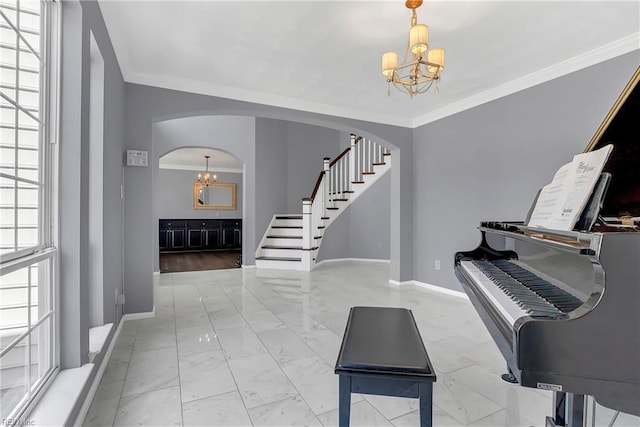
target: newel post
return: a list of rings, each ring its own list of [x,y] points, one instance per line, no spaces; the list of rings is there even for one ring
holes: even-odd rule
[[[312,200],[309,198],[303,198],[302,223],[302,248],[309,250],[312,246],[311,244],[313,239],[312,232]]]
[[[324,173],[323,186],[322,213],[321,217],[326,217],[326,208],[329,204],[332,198],[330,194],[331,189],[333,182],[332,177],[330,171],[330,158],[326,156],[323,160],[323,167]]]
[[[356,174],[357,172],[356,167],[357,163],[356,152],[356,144],[357,138],[355,134],[350,134],[350,142],[349,165],[349,174],[348,189],[351,190],[353,182],[357,181]]]

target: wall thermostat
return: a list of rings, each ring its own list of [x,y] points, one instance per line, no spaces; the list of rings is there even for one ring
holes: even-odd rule
[[[126,165],[131,166],[148,167],[148,151],[131,150],[127,150]]]

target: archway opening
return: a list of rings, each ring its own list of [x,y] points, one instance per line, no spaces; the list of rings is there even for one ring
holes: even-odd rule
[[[242,264],[243,180],[243,163],[231,154],[223,150],[207,147],[190,147],[173,150],[159,158],[154,207],[158,218],[158,248],[159,256],[158,267],[160,273],[213,270],[239,268]]]

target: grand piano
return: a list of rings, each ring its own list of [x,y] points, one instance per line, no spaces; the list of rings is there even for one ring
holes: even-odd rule
[[[504,379],[524,386],[554,391],[554,414],[546,419],[546,426],[581,426],[586,422],[585,396],[593,396],[600,405],[640,417],[640,83],[640,67],[584,151],[592,151],[613,143],[613,150],[602,175],[599,198],[594,194],[576,229],[567,232],[526,226],[528,222],[481,222],[481,244],[475,250],[455,253],[455,273],[505,359],[508,369]]]

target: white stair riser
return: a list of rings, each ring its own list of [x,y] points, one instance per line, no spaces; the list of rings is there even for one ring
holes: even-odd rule
[[[256,268],[272,269],[293,270],[306,271],[308,270],[302,262],[286,261],[260,260],[256,260]]]
[[[293,229],[287,228],[272,228],[267,231],[268,235],[289,236],[294,236],[301,237],[302,235],[302,229],[298,228]]]
[[[285,246],[289,247],[294,246],[302,246],[302,239],[297,239],[277,238],[266,238],[265,241],[265,245],[280,246]]]
[[[276,226],[302,226],[302,219],[275,219],[273,225]]]
[[[275,257],[298,258],[302,258],[302,250],[280,249],[269,249],[261,248],[260,251],[261,255],[259,256]]]

